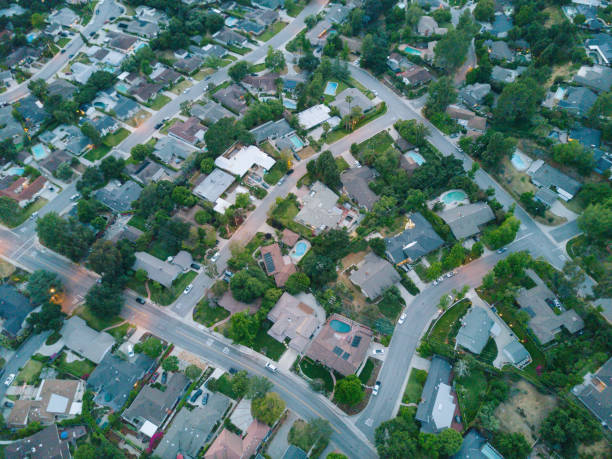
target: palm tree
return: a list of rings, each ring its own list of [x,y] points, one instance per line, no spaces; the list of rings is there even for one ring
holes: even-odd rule
[[[351,103],[353,100],[353,96],[348,95],[345,97],[345,101],[348,103],[349,107],[347,108],[349,108],[348,113],[349,111],[349,120],[350,122],[351,107]],[[347,130],[349,129],[347,124],[345,127],[346,131]]]

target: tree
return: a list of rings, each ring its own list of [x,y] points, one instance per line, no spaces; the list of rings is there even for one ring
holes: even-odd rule
[[[179,367],[179,361],[177,357],[173,355],[166,357],[166,359],[162,362],[162,367],[164,371],[170,372],[174,372],[178,371]]]
[[[45,22],[45,18],[44,17],[41,13],[36,12],[32,14],[30,18],[31,24],[34,29],[39,29],[43,26]]]
[[[320,287],[336,279],[337,278],[336,267],[336,263],[329,257],[322,255],[317,255],[312,252],[304,256],[302,268],[304,273],[309,276],[313,285],[319,287]]]
[[[316,56],[315,58],[314,54],[310,51],[300,58],[298,62],[298,66],[303,70],[310,72],[312,72],[320,65],[320,61]]]
[[[32,303],[34,304],[38,304],[49,301],[54,295],[63,291],[63,285],[56,273],[51,272],[44,270],[36,270],[30,275],[26,289]]]
[[[407,419],[401,415],[388,421],[381,423],[375,432],[375,444],[379,457],[389,459],[402,459],[410,457],[416,457],[417,445],[414,437],[417,433],[418,429],[413,419]]]
[[[498,100],[494,110],[494,114],[498,122],[511,124],[521,122],[529,122],[536,111],[544,94],[544,88],[534,80],[530,78],[522,78],[505,86]]]
[[[512,433],[500,432],[495,436],[494,445],[499,452],[507,459],[523,459],[527,458],[531,450],[531,448],[524,436],[518,432]]]
[[[586,150],[578,141],[571,141],[564,144],[558,144],[553,147],[553,159],[562,164],[573,164],[581,175],[589,175],[592,171],[595,165],[595,161],[592,152]]]
[[[334,394],[337,401],[342,404],[353,406],[359,403],[363,398],[365,394],[362,388],[361,382],[356,375],[349,375],[336,383]]]
[[[384,239],[380,238],[376,237],[378,238],[373,238],[368,241],[370,247],[375,254],[381,257],[385,256],[386,249],[386,245]]]
[[[269,45],[266,57],[264,61],[266,68],[270,69],[273,72],[281,72],[285,68],[286,64],[284,56],[282,50],[276,50]]]
[[[74,219],[65,220],[56,213],[51,212],[37,219],[36,228],[39,239],[43,245],[70,258],[73,261],[79,261],[87,252],[90,244],[94,237],[93,233]]]
[[[505,157],[511,157],[516,147],[516,143],[513,138],[505,137],[502,133],[498,132],[488,131],[485,135],[478,139],[472,147],[472,154],[482,160],[484,164],[496,170],[501,166],[502,160]]]
[[[434,51],[435,55],[434,62],[436,66],[441,68],[448,73],[454,72],[458,68],[465,62],[467,55],[470,42],[470,37],[464,32],[456,29],[450,31],[439,40],[435,46]]]
[[[158,339],[150,336],[145,341],[138,343],[134,346],[134,351],[138,353],[143,353],[149,357],[155,359],[160,356],[163,350],[162,342]]]
[[[329,187],[333,189],[339,189],[341,185],[340,174],[339,170],[331,151],[325,150],[317,159],[307,162],[307,170],[312,180],[320,180]]]
[[[39,333],[46,330],[59,330],[62,326],[65,315],[61,310],[61,305],[53,303],[46,302],[43,303],[40,311],[31,313],[28,317],[27,320],[32,326],[35,333]]]
[[[250,197],[250,193],[240,193],[236,195],[235,204],[236,207],[245,209],[248,208],[251,203]]]
[[[120,312],[123,305],[123,299],[121,290],[104,282],[100,284],[96,284],[90,289],[85,298],[85,304],[97,317],[106,318],[117,316]]]
[[[446,77],[443,77],[429,84],[428,98],[424,110],[425,115],[429,117],[434,114],[444,112],[448,106],[456,100],[457,94],[450,78]]]
[[[439,452],[443,455],[447,456],[451,456],[458,452],[461,447],[462,442],[463,438],[460,433],[453,429],[448,428],[441,431],[438,435]]]
[[[89,122],[86,122],[81,125],[81,130],[82,134],[89,138],[94,145],[98,146],[102,144],[102,139],[97,129]]]
[[[198,379],[202,373],[202,371],[198,366],[191,364],[185,369],[185,374],[190,380],[194,381]]]
[[[285,403],[276,392],[268,392],[264,397],[253,400],[251,404],[251,413],[254,418],[270,426],[271,426],[278,420],[285,410]]]
[[[230,325],[228,329],[228,337],[238,343],[243,344],[248,346],[253,344],[259,325],[258,321],[249,315],[247,310],[239,313],[233,314],[230,319]]]
[[[491,248],[496,249],[503,247],[513,241],[520,226],[520,221],[512,215],[509,215],[506,219],[500,226],[492,230],[485,232],[484,238],[491,247]]]
[[[214,165],[214,159],[209,157],[203,159],[200,164],[200,168],[202,172],[206,174],[210,174],[213,170],[215,166]]]
[[[273,385],[266,377],[253,376],[249,381],[249,386],[246,393],[246,397],[251,400],[262,398],[272,389]]]
[[[285,284],[285,287],[288,292],[293,295],[308,290],[310,286],[310,279],[305,273],[301,272],[295,272],[289,276]]]
[[[131,155],[134,160],[138,161],[142,161],[154,152],[154,147],[148,144],[140,144],[135,146],[131,150]]]
[[[362,43],[360,65],[371,70],[374,73],[378,75],[386,70],[386,59],[388,48],[388,44],[386,38],[381,35],[373,36],[369,34],[365,36],[365,37]]]
[[[48,86],[45,80],[41,79],[42,78],[38,78],[30,81],[27,86],[31,93],[38,99],[43,101],[46,99],[48,92]]]
[[[478,21],[485,22],[492,22],[494,19],[495,8],[493,0],[479,0],[473,12],[474,16]]]
[[[172,192],[172,198],[174,202],[181,206],[188,207],[193,207],[197,201],[195,197],[191,192],[190,189],[184,186],[176,186]]]
[[[60,164],[56,171],[54,173],[55,177],[65,182],[69,181],[72,177],[73,175],[73,171],[68,162],[63,162],[65,163]]]
[[[251,270],[241,270],[233,275],[230,282],[230,287],[233,296],[236,300],[247,303],[250,303],[263,295],[267,288],[267,284],[259,278],[253,275]]]
[[[228,74],[235,82],[239,82],[250,73],[250,64],[245,61],[240,61],[235,64],[228,69]]]
[[[88,260],[89,266],[97,273],[112,281],[116,280],[118,277],[124,273],[124,269],[122,255],[117,246],[111,241],[103,239],[98,239],[93,245]]]
[[[540,431],[543,439],[551,445],[560,445],[566,456],[574,456],[577,446],[581,443],[590,444],[599,440],[602,436],[601,429],[598,423],[588,414],[582,409],[576,406],[568,405],[564,408],[557,408],[548,415],[541,424]]]
[[[608,199],[605,203],[591,204],[585,209],[583,213],[578,219],[578,223],[579,227],[589,239],[595,242],[601,243],[612,238],[612,199]]]
[[[243,397],[246,393],[248,389],[249,385],[249,377],[247,371],[242,370],[235,373],[231,379],[232,390],[238,398]]]
[[[423,147],[427,142],[427,137],[430,133],[429,129],[421,123],[415,120],[403,120],[396,122],[394,126],[402,138],[417,147]]]

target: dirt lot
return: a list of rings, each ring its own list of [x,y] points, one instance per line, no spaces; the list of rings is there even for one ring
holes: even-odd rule
[[[599,458],[612,457],[612,448],[605,438],[593,444],[588,446],[582,445],[579,446],[578,451],[580,456]]]
[[[497,409],[495,413],[500,422],[500,429],[512,432],[518,432],[522,433],[530,444],[534,442],[541,423],[546,416],[558,405],[555,397],[538,392],[536,388],[528,382],[521,380],[511,388],[511,396],[508,401],[500,405]]]
[[[365,298],[360,289],[355,286],[350,280],[350,275],[356,267],[363,259],[367,252],[365,251],[356,253],[352,253],[348,255],[341,260],[341,265],[343,269],[339,272],[338,281],[345,285],[350,292],[352,299],[352,309],[358,314],[364,307],[368,306]],[[354,267],[353,269],[349,270],[350,267]]]
[[[5,278],[11,276],[15,271],[15,267],[11,264],[3,260],[0,260],[0,278]]]

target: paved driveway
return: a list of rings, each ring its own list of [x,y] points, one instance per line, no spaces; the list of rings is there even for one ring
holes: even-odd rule
[[[8,375],[13,374],[18,375],[19,369],[24,367],[26,363],[31,357],[41,346],[46,340],[50,333],[51,332],[45,332],[40,334],[32,336],[26,340],[5,365],[2,375],[2,384],[0,384],[0,400],[2,400],[6,394],[7,386],[4,385],[4,381]]]

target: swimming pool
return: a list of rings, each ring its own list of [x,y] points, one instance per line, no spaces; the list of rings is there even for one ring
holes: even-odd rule
[[[296,101],[289,99],[283,99],[283,103],[284,107],[289,108],[287,109],[295,110],[297,107]]]
[[[512,156],[511,161],[512,165],[519,171],[523,171],[527,169],[528,169],[532,162],[530,158],[527,157],[523,154],[515,151]]]
[[[420,154],[416,152],[412,151],[406,154],[416,162],[419,166],[425,163],[426,161],[424,157]]]
[[[299,241],[296,245],[294,251],[295,249],[295,255],[298,256],[303,256],[305,253],[308,247],[308,244],[304,241]]]
[[[43,145],[39,143],[31,148],[34,159],[38,161],[47,157],[48,153]]]
[[[460,190],[454,190],[456,191],[451,191],[445,194],[441,197],[441,200],[446,204],[452,204],[456,202],[462,201],[467,199],[467,197],[466,193]]]
[[[291,142],[293,146],[294,151],[298,151],[302,149],[304,146],[304,144],[302,140],[296,135],[292,135],[289,139]]]
[[[414,48],[408,45],[404,45],[403,49],[401,50],[407,53],[413,55],[420,56],[422,55],[422,51],[416,48]]]
[[[21,176],[23,175],[25,171],[24,168],[18,167],[11,167],[6,171],[6,175],[9,176],[15,176],[13,175]]]
[[[125,93],[129,92],[128,91],[128,88],[123,84],[122,83],[118,83],[115,85],[115,89],[120,92]]]
[[[331,82],[327,82],[326,89],[325,87],[324,94],[326,95],[335,96],[338,85],[338,83],[337,82],[333,82],[329,81]]]
[[[347,333],[351,331],[351,326],[348,324],[339,320],[335,319],[334,319],[330,321],[330,327],[335,331],[339,333]]]

